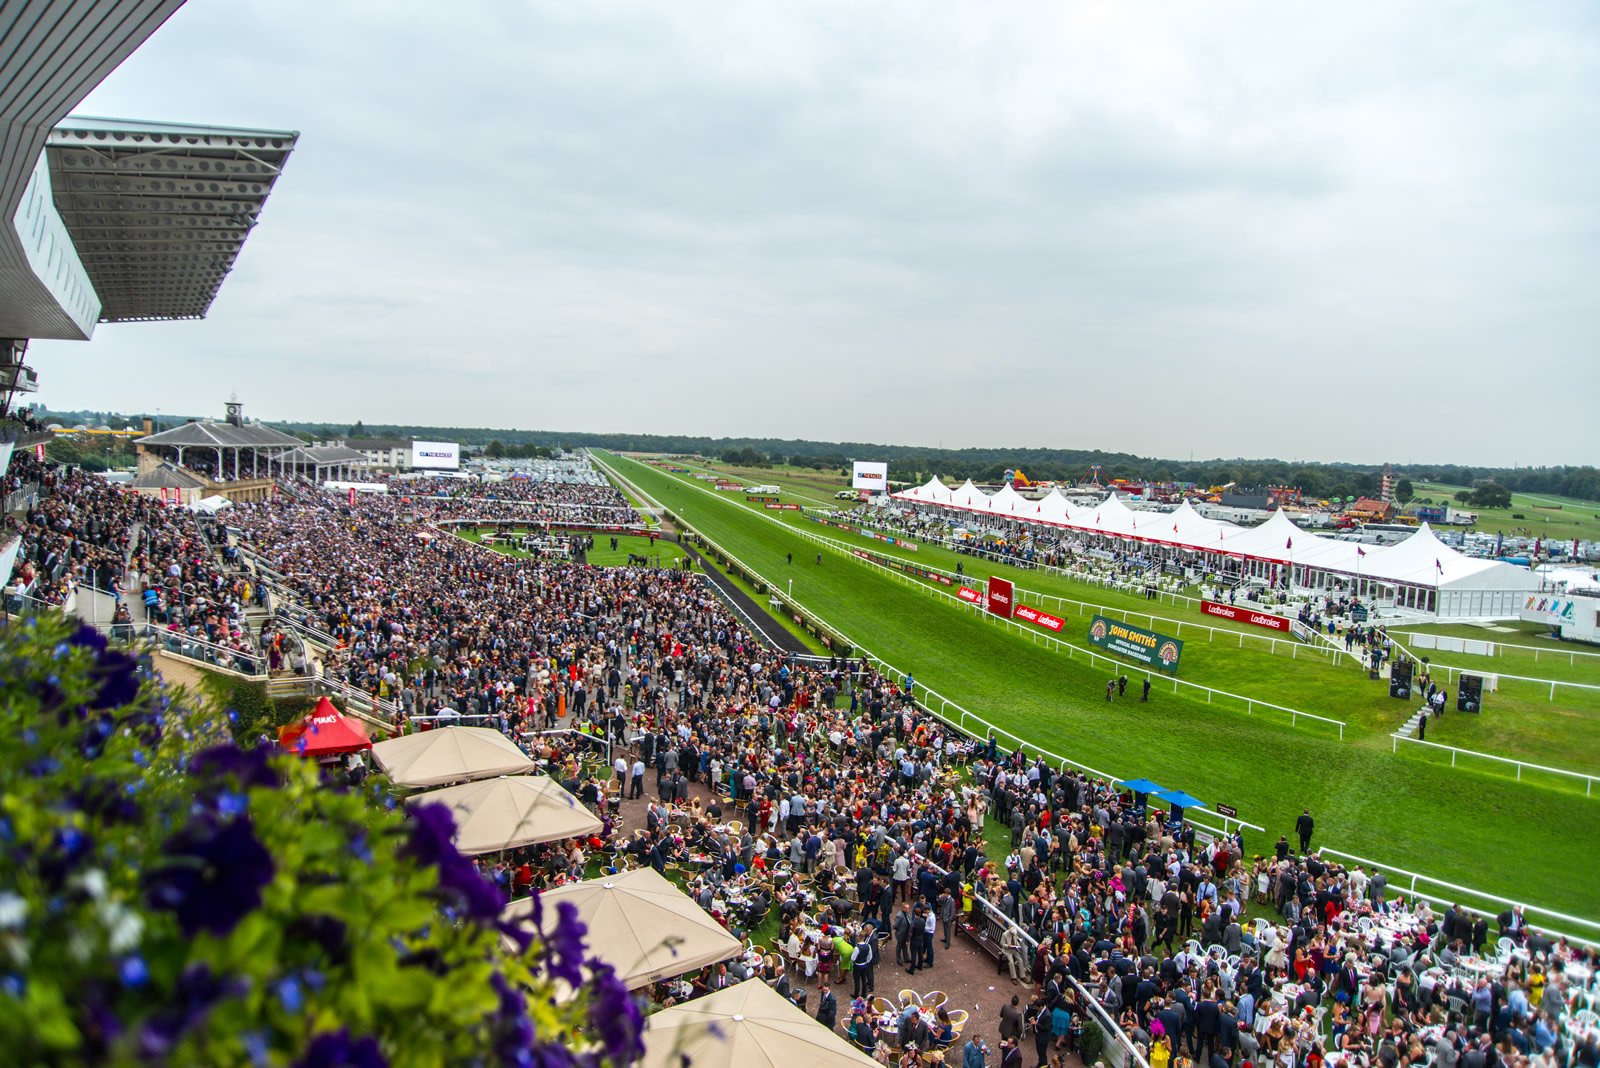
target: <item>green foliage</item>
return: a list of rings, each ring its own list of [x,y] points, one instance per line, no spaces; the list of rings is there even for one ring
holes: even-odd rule
[[[33,617],[21,624],[0,626],[0,1041],[11,1064],[288,1064],[297,1062],[411,1065],[482,1064],[546,1046],[604,1051],[599,1064],[627,1044],[608,1024],[638,1017],[612,980],[601,1012],[588,991],[558,1007],[538,940],[522,951],[507,948],[497,922],[499,897],[455,852],[437,821],[407,816],[377,779],[359,789],[322,779],[316,765],[289,754],[241,751],[229,742],[231,718],[168,694],[126,654],[105,648],[103,638],[52,617]],[[250,689],[233,686],[229,698],[250,700]]]
[[[51,460],[63,463],[76,464],[89,471],[101,471],[132,466],[137,460],[132,446],[127,439],[105,435],[73,434],[56,434],[47,443],[47,454]]]
[[[1045,449],[1002,446],[954,450],[876,443],[560,431],[358,423],[364,434],[455,441],[474,447],[499,439],[508,451],[520,445],[541,445],[548,449],[587,446],[616,450],[727,457],[730,450],[749,450],[800,466],[822,461],[822,470],[844,469],[847,457],[889,460],[894,479],[922,482],[933,472],[948,478],[997,479],[1002,469],[1020,467],[1035,480],[1077,480],[1091,464],[1103,464],[1106,476],[1191,482],[1204,486],[1234,482],[1247,486],[1274,484],[1298,485],[1312,497],[1373,496],[1379,486],[1376,470],[1346,463],[1309,464],[1272,459],[1218,458],[1182,461],[1091,449]],[[1514,492],[1544,493],[1600,501],[1600,470],[1593,466],[1556,466],[1541,468],[1472,468],[1448,465],[1397,465],[1396,472],[1413,480],[1467,485],[1486,477]],[[319,438],[353,435],[345,424],[282,422],[273,425],[290,433],[306,432]],[[53,410],[41,416],[70,425],[116,421],[112,414]],[[182,420],[170,413],[163,420],[169,425]]]
[[[1098,1062],[1104,1049],[1104,1036],[1098,1024],[1091,1020],[1086,1022],[1079,1036],[1079,1054],[1083,1064],[1093,1066]]]
[[[1510,491],[1501,485],[1491,482],[1478,487],[1471,492],[1470,499],[1473,505],[1482,508],[1507,508],[1511,506],[1512,500]]]
[[[1395,486],[1395,493],[1398,499],[1403,502],[1412,500],[1415,494],[1412,482],[1408,479],[1400,479]]]

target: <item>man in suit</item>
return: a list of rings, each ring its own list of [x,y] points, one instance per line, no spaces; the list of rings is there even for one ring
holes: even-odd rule
[[[1020,1006],[1020,999],[1017,995],[1013,995],[1008,1004],[1002,1006],[1000,1013],[999,1035],[1002,1040],[1009,1039],[1016,1040],[1020,1039],[1023,1029],[1023,1015]]]
[[[900,910],[894,914],[891,928],[895,940],[896,952],[895,962],[899,965],[906,966],[912,965],[911,951],[912,925],[911,907],[909,903],[903,903]]]
[[[1510,909],[1502,912],[1496,917],[1500,935],[1520,944],[1527,938],[1527,927],[1522,905],[1517,905]]]
[[[820,988],[820,994],[816,1019],[831,1031],[836,1028],[838,1003],[837,998],[828,984],[824,983]]]
[[[1314,821],[1306,808],[1296,820],[1296,829],[1300,844],[1300,850],[1302,854],[1309,852],[1311,840],[1314,828]]]
[[[1218,1037],[1220,1030],[1220,1008],[1216,1000],[1206,997],[1197,1004],[1195,1012],[1195,1055],[1201,1064],[1209,1063],[1210,1057],[1216,1050]]]
[[[851,971],[854,983],[854,997],[869,997],[875,988],[876,949],[869,930],[861,935],[855,945],[851,958]]]

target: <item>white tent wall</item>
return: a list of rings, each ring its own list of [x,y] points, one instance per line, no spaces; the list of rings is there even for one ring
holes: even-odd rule
[[[1373,547],[1318,535],[1296,525],[1283,511],[1276,511],[1259,527],[1249,528],[1200,516],[1186,501],[1172,513],[1132,510],[1114,492],[1096,507],[1075,507],[1054,491],[1038,502],[1027,501],[1007,485],[990,499],[969,480],[951,494],[949,509],[1113,539],[1120,548],[1137,541],[1159,549],[1186,551],[1238,559],[1244,577],[1279,581],[1292,562],[1295,587],[1356,595],[1372,603],[1434,613],[1447,618],[1493,619],[1514,617],[1524,594],[1542,588],[1537,574],[1513,565],[1467,557],[1440,542],[1426,524],[1405,541],[1390,547]]]

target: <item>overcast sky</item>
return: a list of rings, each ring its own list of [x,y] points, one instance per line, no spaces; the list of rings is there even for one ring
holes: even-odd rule
[[[235,390],[253,415],[273,418],[1106,449],[1146,454],[1522,464],[1600,460],[1600,10],[1591,3],[1028,3],[587,3],[192,0],[78,109],[81,114],[298,129],[302,140],[206,322],[102,326],[91,344],[35,343],[49,405],[216,413]]]

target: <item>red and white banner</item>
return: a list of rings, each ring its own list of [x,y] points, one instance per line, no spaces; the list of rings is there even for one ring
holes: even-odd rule
[[[991,576],[987,583],[987,609],[990,613],[1011,619],[1014,611],[1013,582]]]
[[[357,489],[353,486],[349,488],[348,495],[348,499],[349,505],[353,507],[356,503],[357,493]]]
[[[979,603],[983,600],[983,596],[979,591],[963,585],[957,591],[957,596],[964,601],[975,604]]]
[[[1064,627],[1064,620],[1051,614],[1039,610],[1026,605],[1017,605],[1015,617],[1053,632],[1058,632]]]
[[[1223,603],[1206,600],[1202,602],[1202,610],[1205,614],[1258,626],[1283,632],[1289,632],[1291,628],[1291,621],[1283,617],[1254,611]]]
[[[798,510],[801,506],[797,503],[775,502],[769,502],[764,505],[765,509],[776,510]]]

